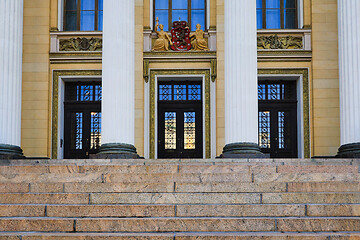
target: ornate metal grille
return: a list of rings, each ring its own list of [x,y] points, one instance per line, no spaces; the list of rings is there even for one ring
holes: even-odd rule
[[[258,87],[258,100],[264,100],[268,99],[266,97],[266,85],[264,84],[259,84]]]
[[[188,85],[188,96],[189,100],[201,100],[201,86],[199,85]]]
[[[271,147],[270,136],[270,112],[268,111],[264,111],[266,112],[259,112],[259,143],[261,148],[269,148]]]
[[[91,112],[91,129],[90,138],[91,136],[90,144],[90,148],[93,149],[99,149],[99,148],[101,144],[101,112]]]
[[[160,84],[159,87],[159,91],[158,95],[159,101],[201,101],[202,97],[201,86],[201,84],[178,84],[174,83],[176,84]]]
[[[284,99],[284,84],[269,84],[268,87],[268,99],[271,100],[280,100]]]
[[[258,84],[258,100],[261,101],[277,101],[292,100],[296,100],[297,96],[296,95],[296,85],[295,85],[291,83],[284,82],[280,83],[270,83],[272,82],[264,84]]]
[[[159,100],[162,101],[171,101],[172,99],[172,85],[159,85]]]
[[[174,85],[174,100],[187,100],[186,87],[186,85]]]
[[[176,149],[176,112],[165,112],[165,149]]]
[[[101,101],[102,99],[102,86],[100,85],[95,85],[95,101]]]
[[[72,149],[74,149],[79,150],[83,148],[83,113],[81,112],[76,112],[71,115],[73,125],[72,126],[71,133],[72,131],[71,137],[72,135],[71,141],[71,145]]]
[[[66,90],[65,101],[72,102],[98,102],[102,100],[102,86],[98,83],[81,84],[77,83],[67,83],[66,86]]]
[[[284,133],[284,129],[285,113],[283,112],[278,112],[278,130],[279,134],[278,139],[279,149],[284,149],[285,147]]]
[[[184,149],[195,149],[195,145],[196,133],[195,128],[195,112],[184,112],[184,140],[185,144],[184,145]]]
[[[297,157],[297,102],[296,81],[261,81],[258,85],[259,115],[259,144],[264,153],[270,153],[270,158],[280,158]]]

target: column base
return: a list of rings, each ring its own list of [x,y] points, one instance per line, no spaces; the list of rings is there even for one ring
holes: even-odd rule
[[[22,149],[18,146],[6,144],[0,144],[0,160],[18,159],[23,159],[26,157],[24,157]]]
[[[108,143],[100,146],[99,153],[90,156],[91,159],[138,159],[142,158],[137,153],[135,146],[131,145],[132,144],[116,143]]]
[[[254,143],[251,143],[243,142],[241,143],[233,143],[225,145],[223,149],[223,153],[218,157],[221,158],[270,158],[269,154],[266,154],[262,153],[260,148],[258,144]]]
[[[338,150],[338,152],[336,156],[338,158],[360,158],[360,142],[356,143],[354,143],[342,145]]]

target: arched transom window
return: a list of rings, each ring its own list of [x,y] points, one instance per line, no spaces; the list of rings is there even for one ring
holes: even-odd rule
[[[103,0],[64,0],[64,22],[63,26],[65,31],[102,31],[103,19]]]
[[[159,18],[159,24],[164,24],[164,31],[171,31],[172,23],[179,20],[183,21],[187,21],[191,30],[195,30],[197,24],[201,24],[202,30],[205,30],[206,26],[206,0],[154,0],[154,27],[156,23],[155,19]]]
[[[297,28],[297,0],[257,0],[257,29],[293,29]]]

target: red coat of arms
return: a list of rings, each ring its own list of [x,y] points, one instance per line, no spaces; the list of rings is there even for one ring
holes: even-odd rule
[[[187,26],[187,22],[185,21],[177,21],[173,22],[173,28],[171,31],[172,40],[173,44],[171,47],[172,50],[177,51],[188,51],[191,49],[190,32],[189,28]]]

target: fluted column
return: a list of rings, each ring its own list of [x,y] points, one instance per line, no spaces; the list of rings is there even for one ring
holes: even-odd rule
[[[242,154],[238,157],[251,157],[261,153],[258,144],[258,113],[257,80],[257,38],[256,15],[256,1],[242,0],[225,0],[225,141],[226,145],[223,151],[223,157],[237,157],[231,155],[238,154]]]
[[[134,109],[135,93],[134,89],[135,73],[135,0],[105,0],[103,4],[104,17],[103,22],[103,45],[102,68],[102,85],[103,89],[102,110],[102,144],[99,155],[112,155],[117,158],[132,158],[136,157],[136,150],[134,146]]]
[[[338,18],[339,40],[339,58],[340,104],[340,117],[341,145],[338,155],[340,157],[360,157],[360,67],[360,48],[359,44],[360,38],[360,0],[338,0]]]
[[[22,84],[22,47],[23,25],[23,0],[0,0],[0,158],[19,158],[23,157],[21,147],[20,149],[21,139],[21,106]]]

